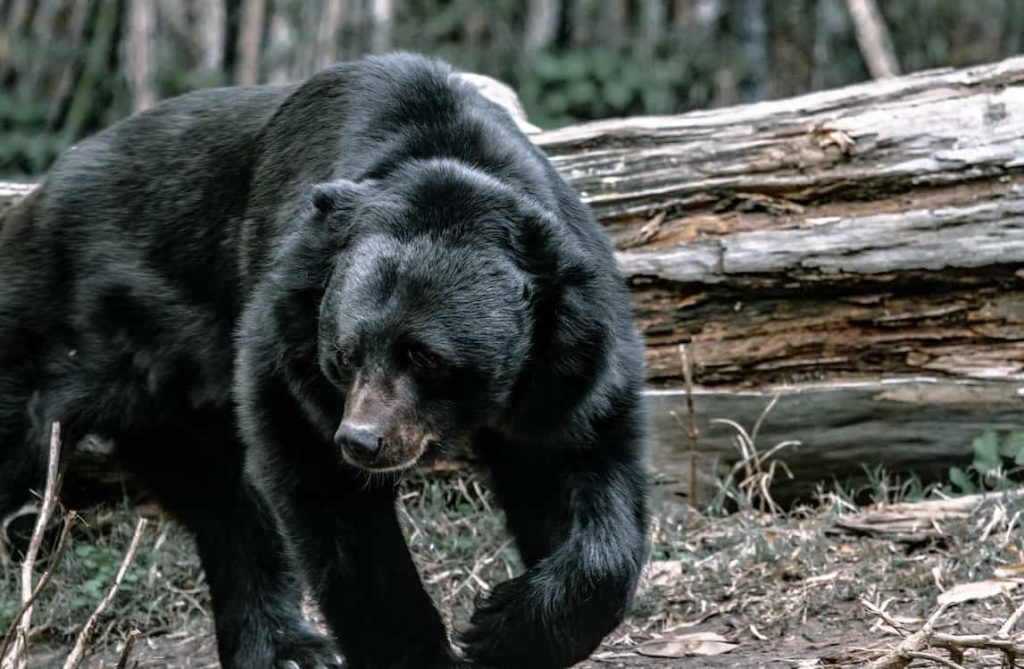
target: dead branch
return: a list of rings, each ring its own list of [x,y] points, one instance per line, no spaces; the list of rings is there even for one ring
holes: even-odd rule
[[[0,658],[4,657],[11,641],[22,627],[18,624],[24,619],[26,628],[30,625],[30,618],[31,608],[52,577],[59,565],[63,554],[63,549],[70,531],[78,517],[77,512],[72,510],[67,513],[51,559],[50,564],[42,574],[28,600],[23,603],[11,622],[0,643]]]
[[[0,649],[0,668],[5,669],[23,669],[27,664],[27,641],[31,624],[32,608],[35,590],[33,583],[33,574],[47,525],[52,517],[57,505],[59,489],[61,483],[60,468],[61,447],[60,424],[55,421],[52,426],[49,450],[49,459],[42,503],[24,559],[21,571],[21,596],[22,608],[13,639],[13,644],[8,655],[6,635],[3,649]]]
[[[835,521],[836,528],[847,533],[886,536],[895,540],[916,542],[931,538],[937,538],[945,534],[943,524],[950,521],[966,519],[985,502],[1014,499],[1024,495],[1024,489],[1010,491],[976,494],[947,499],[930,500],[886,505],[852,515],[842,516]]]
[[[894,650],[868,664],[868,669],[902,669],[910,664],[914,658],[913,654],[923,652],[929,645],[935,624],[941,615],[945,612],[949,605],[943,604],[929,617],[920,630],[905,637]],[[868,611],[882,619],[886,624],[898,631],[903,631],[907,629],[905,625],[897,621],[882,608],[876,606],[863,599],[862,604]]]
[[[137,522],[132,538],[123,560],[107,593],[86,621],[79,633],[71,652],[65,662],[64,669],[75,669],[81,662],[84,657],[92,631],[98,619],[113,600],[127,572],[139,544],[148,521],[140,517]]]
[[[976,649],[1002,652],[1005,659],[1004,666],[1015,666],[1015,659],[1024,653],[1023,633],[1011,635],[1010,631],[1024,613],[1024,605],[1016,609],[995,635],[983,634],[964,635],[934,632],[935,624],[953,603],[941,603],[919,630],[905,636],[896,647],[868,665],[868,669],[904,669],[915,659],[925,659],[956,669],[963,669],[962,661],[965,650]],[[901,634],[906,634],[908,627],[891,616],[882,608],[862,599],[862,605],[871,613]],[[941,649],[950,653],[950,660],[930,653],[928,649]]]
[[[132,629],[129,633],[125,641],[124,647],[120,656],[116,669],[127,669],[129,659],[136,640],[140,634],[140,631],[136,629]]]

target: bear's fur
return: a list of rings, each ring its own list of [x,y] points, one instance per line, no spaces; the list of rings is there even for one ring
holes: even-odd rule
[[[405,53],[331,67],[297,86],[212,89],[170,99],[75,146],[56,163],[39,189],[7,213],[0,234],[0,515],[16,508],[41,483],[49,424],[60,420],[68,445],[92,433],[111,439],[127,470],[193,532],[212,595],[220,657],[225,668],[338,666],[334,645],[308,628],[301,618],[298,571],[315,594],[349,667],[565,667],[587,656],[626,614],[645,555],[647,482],[642,467],[642,346],[632,324],[629,298],[604,231],[507,113],[442,63]],[[397,471],[413,464],[425,450],[466,443],[486,466],[527,570],[481,601],[455,652],[411,561],[394,509]]]

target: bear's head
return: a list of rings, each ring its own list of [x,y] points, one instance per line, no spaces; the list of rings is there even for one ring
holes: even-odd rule
[[[515,395],[523,391],[524,369],[539,356],[538,338],[556,339],[543,313],[557,309],[553,293],[569,290],[589,276],[575,237],[530,198],[482,172],[451,160],[414,161],[379,181],[335,181],[317,186],[312,194],[316,223],[331,230],[332,256],[319,313],[318,360],[320,370],[345,396],[334,439],[348,463],[372,471],[398,470],[412,465],[432,445],[452,445],[463,441],[478,430],[508,423]],[[570,337],[580,343],[580,350],[565,353],[570,359],[600,339],[600,322],[572,323]],[[530,386],[543,379],[543,373],[531,375]]]

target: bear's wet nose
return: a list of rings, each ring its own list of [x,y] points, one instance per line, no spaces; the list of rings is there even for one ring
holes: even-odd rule
[[[378,430],[371,426],[359,425],[342,422],[335,436],[335,442],[340,446],[346,449],[353,456],[361,460],[368,461],[373,459],[379,454],[383,440]]]

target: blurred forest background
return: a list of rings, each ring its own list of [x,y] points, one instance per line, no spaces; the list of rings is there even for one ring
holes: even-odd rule
[[[870,77],[851,16],[852,0],[385,0],[0,0],[0,178],[30,178],[44,171],[58,154],[78,139],[158,100],[199,87],[299,80],[334,61],[397,49],[415,50],[443,57],[463,68],[497,77],[517,88],[532,122],[545,128],[611,116],[670,113],[788,96],[859,81]],[[1020,52],[1024,43],[1024,0],[880,0],[876,3],[891,40],[891,53],[900,71],[990,62]]]

